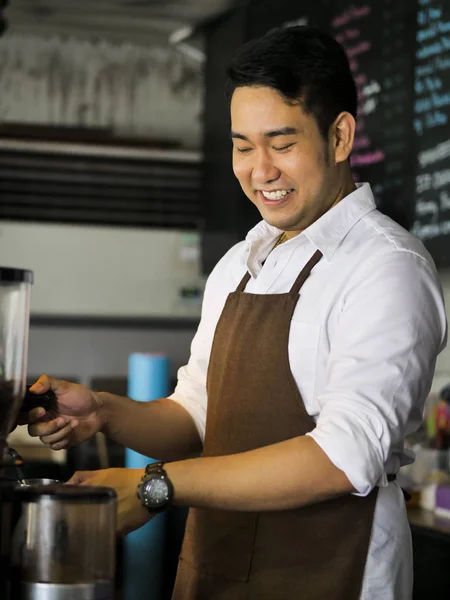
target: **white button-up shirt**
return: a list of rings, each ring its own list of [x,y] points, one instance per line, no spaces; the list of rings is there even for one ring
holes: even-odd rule
[[[324,255],[303,285],[291,324],[288,350],[291,369],[307,411],[316,422],[316,427],[310,434],[335,465],[344,472],[359,494],[366,496],[374,486],[380,486],[361,599],[367,600],[410,600],[412,592],[412,558],[410,534],[402,492],[396,484],[388,485],[387,476],[413,460],[403,447],[405,437],[421,424],[425,399],[430,389],[437,355],[446,343],[446,315],[441,289],[434,264],[421,242],[377,210],[369,184],[362,184],[299,235],[272,249],[281,232],[263,221],[250,231],[245,241],[234,246],[219,262],[207,281],[199,328],[193,340],[188,364],[179,370],[177,387],[171,398],[180,403],[191,415],[204,439],[207,405],[206,378],[212,342],[217,322],[229,293],[234,291],[247,269],[252,276],[245,291],[254,294],[287,293],[303,267],[318,248]]]

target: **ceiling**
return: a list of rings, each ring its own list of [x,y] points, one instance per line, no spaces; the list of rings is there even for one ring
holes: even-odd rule
[[[186,26],[196,26],[221,14],[239,4],[243,0],[11,0],[6,12],[10,32],[25,33],[34,33],[46,36],[54,34],[71,35],[82,37],[94,37],[121,42],[125,41],[155,45],[167,44],[170,34]]]

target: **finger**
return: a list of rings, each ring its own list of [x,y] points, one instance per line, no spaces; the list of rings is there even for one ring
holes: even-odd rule
[[[31,425],[39,421],[43,422],[44,420],[48,421],[54,419],[54,414],[48,412],[45,420],[46,412],[45,408],[37,406],[28,412],[23,413],[19,413],[18,420],[18,425]]]
[[[57,433],[60,429],[66,425],[65,418],[60,417],[47,421],[43,420],[35,421],[29,424],[28,429],[29,435],[32,437],[40,437]]]
[[[91,471],[81,471],[83,472],[76,471],[72,476],[65,484],[80,485],[89,480],[92,478],[95,472]]]
[[[55,420],[45,422],[47,421],[40,421],[33,423],[28,424],[28,432],[31,437],[40,437],[46,435],[50,435],[61,429],[55,424]]]
[[[30,392],[40,393],[44,393],[50,390],[56,393],[64,393],[71,384],[68,382],[54,378],[44,374],[30,387]]]
[[[71,440],[71,438],[67,438],[59,442],[52,444],[50,444],[50,448],[53,450],[57,451],[65,449],[69,447]]]
[[[58,441],[51,442],[49,445],[54,450],[60,450],[68,448],[71,442],[73,437],[72,433],[68,433],[62,440]],[[71,420],[68,424],[68,425],[72,431],[78,424],[75,420]]]
[[[63,441],[71,437],[72,432],[73,428],[71,426],[70,422],[65,425],[66,426],[61,427],[56,431],[50,434],[46,434],[41,436],[39,436],[42,442],[47,445],[52,445]],[[59,419],[55,420],[59,422]]]
[[[46,410],[42,407],[35,407],[30,411],[26,414],[22,415],[20,415],[20,419],[26,419],[25,424],[27,424],[31,425],[37,422],[45,416],[46,412]]]
[[[44,374],[29,388],[31,392],[41,393],[45,393],[47,391],[51,389],[51,378],[47,375]]]
[[[28,426],[28,432],[31,437],[38,437],[42,438],[56,434],[68,427],[72,430],[78,426],[79,422],[77,419],[72,419],[68,421],[63,417],[59,417],[51,420],[40,420]],[[55,439],[49,443],[53,443],[60,440]]]
[[[69,433],[66,437],[59,441],[53,442],[49,444],[52,450],[59,451],[57,450],[62,450],[68,448],[72,441],[73,437],[71,433]],[[73,420],[68,423],[68,427],[69,425],[72,431],[78,424],[75,420]],[[41,440],[42,442],[42,437]]]

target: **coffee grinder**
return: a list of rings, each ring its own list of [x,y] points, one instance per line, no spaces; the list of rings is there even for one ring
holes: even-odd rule
[[[6,438],[16,422],[25,393],[25,387],[27,360],[31,286],[33,282],[33,271],[0,267],[0,458],[2,465],[9,464],[10,460],[9,455],[5,452],[7,447]]]
[[[29,319],[30,293],[34,274],[28,270],[0,267],[0,598],[8,598],[7,592],[9,569],[10,544],[15,482],[8,479],[6,473],[13,465],[17,465],[19,458],[8,452],[6,439],[17,419],[25,392]]]
[[[8,473],[21,460],[7,447],[7,436],[17,421],[18,415],[25,407],[27,412],[33,405],[51,409],[52,394],[38,396],[26,392],[27,359],[31,286],[33,282],[33,273],[28,270],[0,267],[0,600],[110,600],[114,598],[116,498],[115,492],[108,488],[55,484],[45,485],[43,481],[31,485],[18,477],[14,481]]]

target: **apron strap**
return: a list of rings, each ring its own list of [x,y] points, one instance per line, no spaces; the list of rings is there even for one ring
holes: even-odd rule
[[[247,271],[236,289],[236,292],[242,292],[244,291],[247,284],[251,277],[250,273]]]
[[[320,250],[317,250],[302,270],[294,283],[290,291],[290,295],[297,296],[303,284],[307,278],[310,274],[315,265],[319,262],[323,255]]]
[[[302,270],[293,285],[289,293],[292,295],[297,296],[303,284],[309,275],[313,268],[319,261],[323,255],[321,251],[317,250]],[[250,273],[246,271],[246,273],[237,287],[235,292],[243,292],[247,284],[251,277]]]

